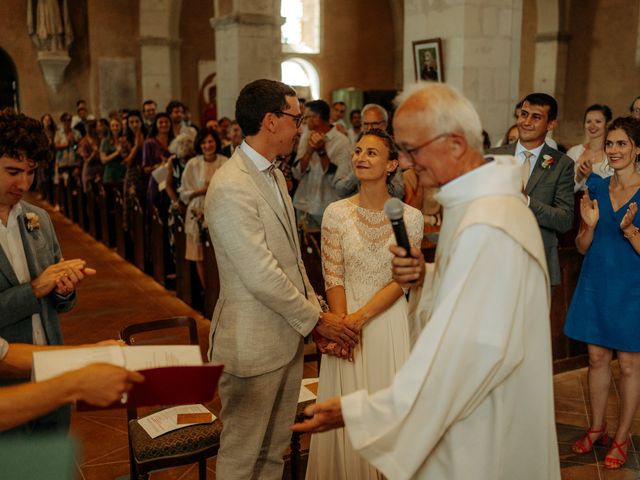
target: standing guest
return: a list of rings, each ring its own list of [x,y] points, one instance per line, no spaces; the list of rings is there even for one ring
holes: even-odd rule
[[[290,442],[291,435],[287,426],[294,419],[302,376],[303,340],[315,326],[318,334],[338,342],[342,348],[354,344],[358,335],[345,326],[340,318],[330,313],[322,314],[302,262],[293,208],[281,172],[271,166],[276,156],[289,154],[299,133],[302,117],[295,91],[280,82],[262,79],[246,84],[237,98],[235,115],[246,137],[240,147],[213,177],[205,199],[205,217],[210,230],[219,270],[221,288],[211,324],[209,357],[212,362],[225,364],[219,387],[221,406],[220,417],[223,424],[215,477],[227,480],[254,478],[280,480],[283,473],[283,454]]]
[[[355,109],[350,112],[350,119],[351,127],[347,131],[347,135],[351,144],[355,146],[358,138],[362,130],[362,119],[361,112],[359,109]]]
[[[340,166],[347,164],[346,169],[351,169],[350,162],[351,147],[345,135],[340,134],[330,122],[330,106],[322,100],[316,100],[306,103],[305,114],[308,129],[300,138],[296,161],[292,169],[293,176],[299,183],[294,196],[294,204],[299,221],[306,229],[319,230],[321,226],[322,218],[325,208],[340,197],[332,185],[333,177]]]
[[[172,133],[171,138],[173,138],[181,133],[192,133],[195,138],[195,129],[185,123],[185,105],[181,102],[177,100],[171,100],[167,106],[165,112],[170,120]]]
[[[401,287],[392,280],[389,265],[393,256],[388,247],[395,244],[392,226],[383,209],[384,203],[391,197],[387,189],[387,183],[398,166],[398,152],[393,140],[385,131],[373,129],[361,137],[356,146],[352,161],[360,185],[359,194],[333,203],[326,209],[322,225],[322,260],[327,299],[330,311],[340,316],[345,315],[344,322],[360,333],[362,342],[343,358],[327,354],[323,355],[318,390],[318,402],[362,390],[372,393],[387,387],[392,383],[395,374],[409,356],[410,346],[407,302]],[[354,450],[344,429],[312,436],[306,479],[379,479],[381,474]],[[420,248],[424,221],[420,211],[405,204],[404,216],[411,245]],[[335,344],[322,349],[334,349]]]
[[[93,120],[86,121],[86,135],[82,138],[78,144],[78,153],[82,160],[82,168],[81,175],[83,190],[86,193],[90,188],[90,182],[93,182],[97,177],[101,176],[103,168],[100,158],[99,142],[97,128],[97,121]]]
[[[640,400],[640,332],[636,324],[640,301],[635,283],[640,269],[640,230],[634,223],[640,200],[640,176],[637,166],[640,155],[640,121],[628,117],[616,119],[607,130],[605,149],[609,164],[614,171],[613,176],[606,178],[591,174],[586,183],[588,189],[581,198],[580,209],[582,220],[576,242],[577,248],[585,257],[564,328],[566,335],[588,344],[589,362],[589,394],[592,424],[585,436],[574,444],[573,452],[586,453],[592,450],[594,443],[599,440],[606,445],[608,438],[606,420],[607,402],[610,384],[613,350],[617,351],[621,379],[619,385],[620,409],[616,432],[611,448],[605,457],[605,468],[618,469],[626,462],[630,441],[629,434]]]
[[[121,122],[117,119],[111,119],[109,122],[109,131],[107,137],[103,139],[100,145],[100,159],[104,166],[102,182],[106,185],[116,186],[123,183],[125,172],[125,167],[123,163],[122,152],[123,144],[127,139],[123,135]]]
[[[62,189],[58,187],[60,183],[65,181],[66,178],[77,165],[76,154],[77,144],[80,138],[78,132],[71,128],[72,118],[70,114],[65,112],[60,117],[61,126],[57,131],[54,138],[55,155],[54,164],[54,172],[53,181],[55,190],[54,201],[54,210],[58,211],[63,200],[61,197]]]
[[[517,142],[519,138],[519,134],[517,125],[515,124],[510,127],[509,128],[505,134],[501,142],[501,145],[508,145]]]
[[[144,172],[148,179],[146,195],[147,206],[155,205],[156,207],[161,208],[160,201],[160,193],[157,182],[151,174],[152,171],[159,167],[167,160],[170,155],[168,147],[174,137],[171,120],[168,114],[164,113],[157,114],[151,131],[143,146],[142,161],[142,165]]]
[[[640,96],[637,96],[632,102],[629,109],[630,111],[630,115],[634,118],[640,120]]]
[[[151,100],[144,100],[142,111],[143,115],[143,120],[145,127],[149,130],[151,129],[157,113],[157,105],[155,101]]]
[[[533,93],[524,98],[517,123],[520,139],[515,143],[490,150],[486,153],[499,155],[506,154],[515,156],[522,163],[524,189],[528,204],[539,224],[545,248],[551,282],[551,285],[560,285],[561,275],[558,248],[558,234],[565,233],[572,228],[574,212],[574,162],[567,156],[549,146],[545,141],[548,132],[553,130],[557,123],[557,102],[552,96],[542,93]]]
[[[37,163],[50,154],[49,146],[41,125],[38,121],[5,109],[0,114],[0,273],[0,336],[10,342],[57,345],[64,343],[57,314],[70,310],[75,305],[75,287],[88,275],[96,274],[94,270],[86,268],[86,261],[79,259],[63,260],[52,223],[46,211],[22,200],[23,195],[28,191],[33,181]],[[68,429],[71,411],[65,407],[20,428],[20,433],[30,433]]]
[[[121,154],[125,168],[124,187],[124,197],[125,207],[123,213],[123,226],[124,230],[128,231],[130,226],[129,223],[130,214],[133,210],[134,202],[136,198],[144,205],[148,180],[148,176],[144,172],[142,165],[142,152],[146,134],[141,113],[136,110],[132,110],[129,114],[127,118],[126,141],[122,143]]]
[[[217,132],[213,129],[205,128],[198,133],[194,143],[195,151],[197,155],[186,164],[181,184],[178,190],[181,199],[187,206],[185,223],[186,245],[185,259],[196,263],[196,268],[202,287],[205,288],[205,281],[202,242],[202,230],[206,225],[204,217],[204,205],[205,195],[212,177],[228,158],[220,154],[220,148],[221,142]]]
[[[229,145],[231,141],[230,136],[230,129],[232,122],[228,117],[223,117],[218,120],[219,129],[219,133],[223,148],[228,145]]]
[[[73,115],[71,127],[77,131],[80,137],[86,136],[86,122],[93,119],[93,115],[89,115],[88,112],[87,104],[85,100],[80,99],[76,103],[76,115]]]
[[[110,128],[108,119],[103,118],[99,118],[96,122],[98,144],[100,145],[103,139],[109,135],[109,130]],[[126,125],[126,122],[121,125],[123,126]]]
[[[233,120],[229,127],[229,135],[230,143],[223,147],[221,153],[226,156],[230,158],[242,142],[243,138],[242,130],[236,120]]]
[[[415,167],[423,187],[441,188],[436,198],[444,207],[444,218],[434,263],[426,267],[420,249],[393,247],[393,280],[409,291],[412,352],[389,387],[370,395],[363,390],[306,408],[313,419],[293,428],[297,431],[318,432],[345,426],[354,449],[389,479],[484,480],[508,479],[529,480],[560,480],[560,470],[555,427],[549,317],[549,289],[544,250],[536,222],[522,194],[522,167],[513,157],[504,156],[488,161],[483,156],[480,118],[469,101],[445,83],[426,83],[405,90],[394,119],[394,129],[401,153],[401,167]]]
[[[330,118],[330,123],[335,127],[337,131],[345,135],[347,134],[347,129],[346,125],[344,121],[344,117],[346,110],[346,105],[343,101],[338,101],[333,103],[331,107]]]
[[[50,181],[52,184],[54,177],[55,142],[55,137],[57,128],[53,118],[48,112],[42,116],[40,121],[43,126],[44,132],[47,138],[52,154],[48,158],[44,160],[47,163],[40,163],[38,166],[36,184],[36,188],[44,197],[49,189]]]
[[[594,104],[586,109],[584,117],[584,129],[587,140],[586,144],[580,144],[570,148],[566,155],[575,161],[575,183],[574,192],[582,190],[588,177],[591,173],[595,173],[604,179],[613,173],[608,166],[607,158],[604,150],[605,136],[607,124],[612,120],[612,114],[610,108],[605,105]]]
[[[170,203],[167,213],[167,221],[169,237],[169,244],[172,254],[175,259],[175,229],[178,224],[179,217],[184,217],[186,210],[186,205],[181,202],[178,191],[180,188],[183,174],[188,160],[192,158],[194,154],[194,139],[190,134],[184,133],[179,135],[173,140],[169,146],[169,150],[171,154],[167,162],[168,172],[165,189],[167,195]]]

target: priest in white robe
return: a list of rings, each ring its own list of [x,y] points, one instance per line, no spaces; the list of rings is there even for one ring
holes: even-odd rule
[[[448,85],[435,83],[418,85],[404,93],[394,121],[395,136],[402,152],[403,169],[413,165],[423,187],[441,187],[436,199],[443,205],[443,222],[434,263],[426,267],[420,251],[413,249],[411,258],[395,257],[393,268],[395,281],[411,289],[410,298],[414,337],[413,351],[390,387],[371,395],[361,391],[312,406],[306,412],[314,418],[294,426],[293,430],[316,432],[345,427],[355,449],[389,479],[484,480],[560,480],[560,470],[554,416],[549,310],[549,282],[541,234],[522,188],[522,166],[511,156],[483,158],[480,120],[471,103]],[[405,252],[394,246],[396,256]]]

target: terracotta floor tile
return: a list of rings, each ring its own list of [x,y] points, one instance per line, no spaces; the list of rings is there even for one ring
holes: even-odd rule
[[[601,480],[597,466],[593,465],[567,463],[561,463],[562,470],[561,471],[561,476],[562,480]]]

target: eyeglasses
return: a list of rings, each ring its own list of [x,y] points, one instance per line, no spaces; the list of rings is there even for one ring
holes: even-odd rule
[[[300,127],[305,117],[301,114],[297,115],[295,115],[279,110],[273,112],[274,114],[279,115],[283,115],[291,117],[294,121],[296,125],[296,129]]]
[[[415,164],[416,160],[415,156],[420,150],[440,139],[452,135],[449,133],[444,133],[434,137],[426,142],[420,145],[411,148],[407,148],[401,145],[398,145],[398,150],[408,158],[410,158],[412,163]]]

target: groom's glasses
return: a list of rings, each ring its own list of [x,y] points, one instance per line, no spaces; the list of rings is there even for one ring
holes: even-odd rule
[[[296,127],[296,129],[300,127],[304,119],[304,115],[303,114],[295,115],[279,110],[273,112],[274,114],[279,115],[283,115],[291,117],[295,121]]]

